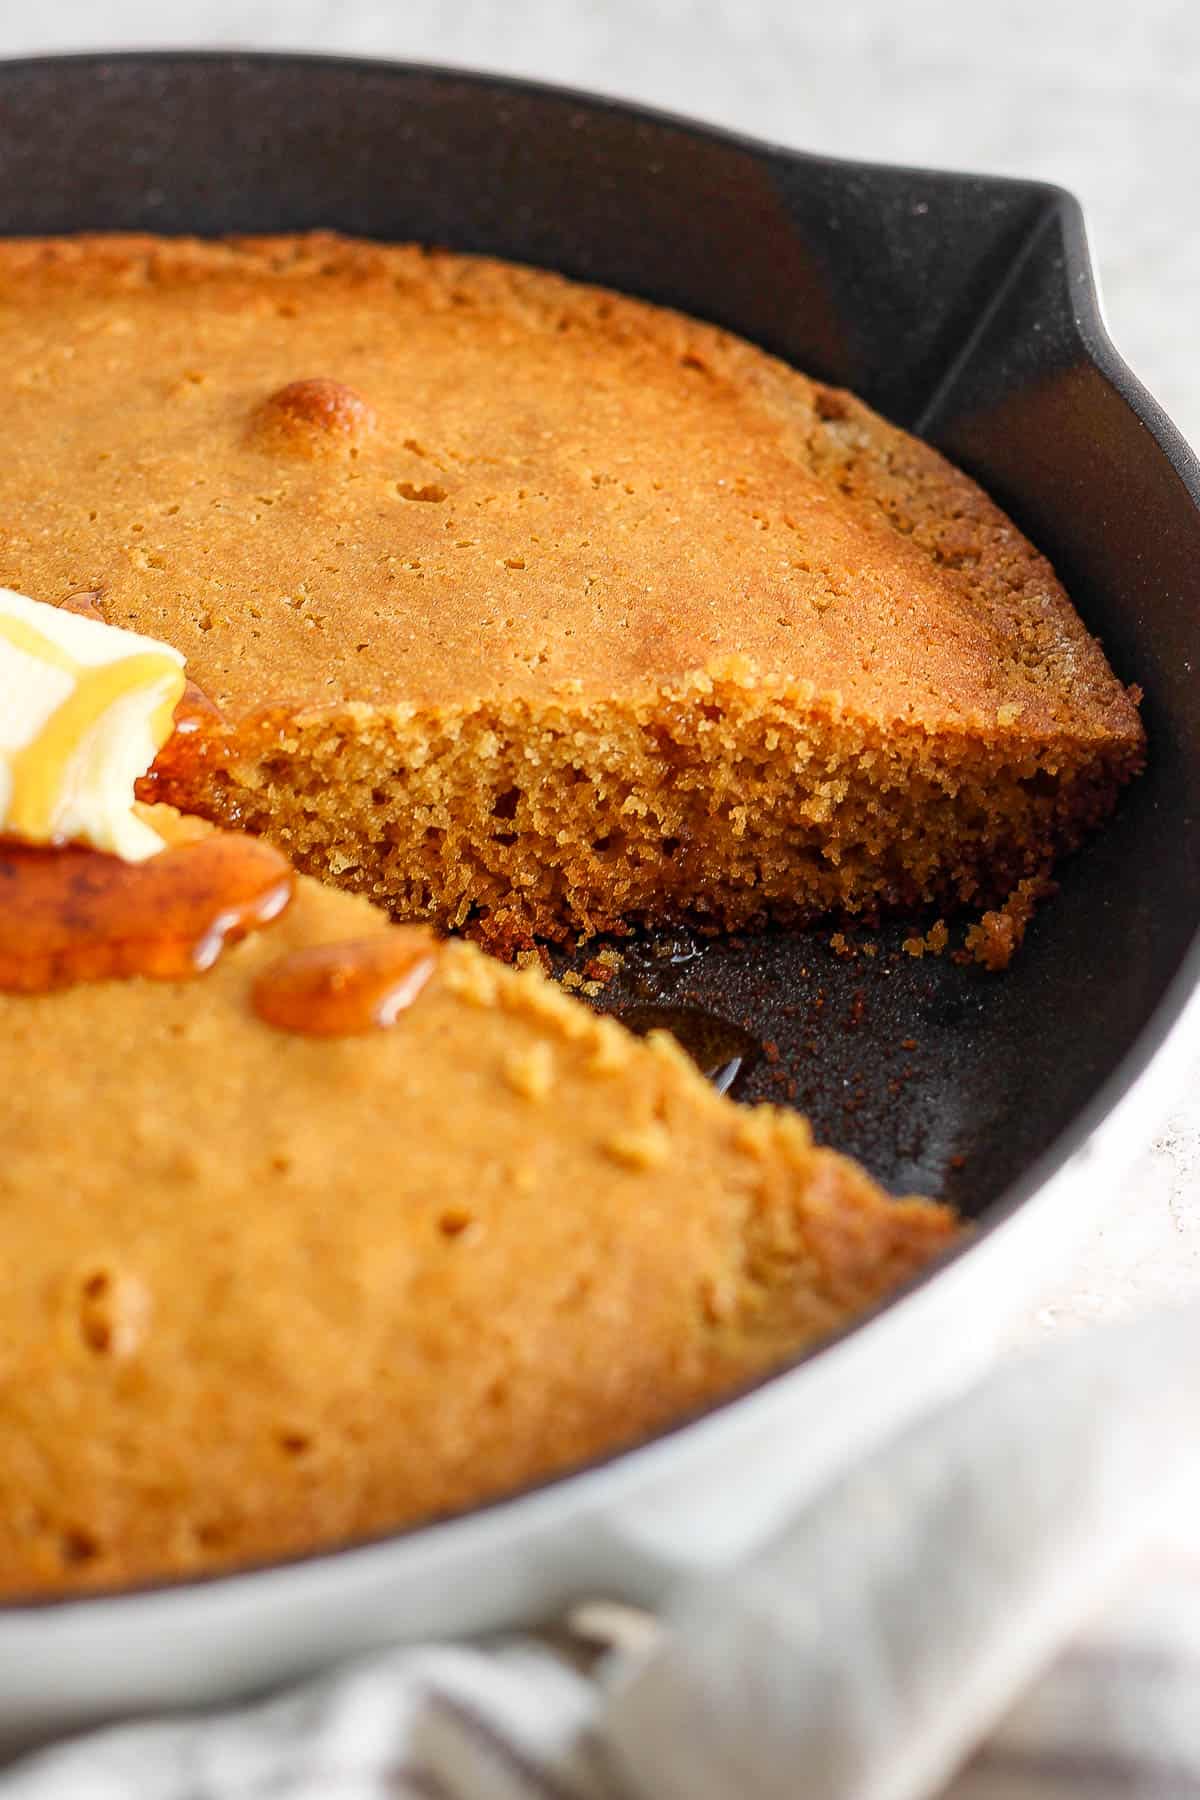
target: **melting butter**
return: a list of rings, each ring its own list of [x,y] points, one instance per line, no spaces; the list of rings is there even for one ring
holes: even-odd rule
[[[183,658],[173,648],[93,619],[35,601],[13,591],[0,588],[0,832],[40,845],[73,841],[116,854],[128,861],[144,860],[162,847],[160,838],[133,810],[134,784],[148,769],[172,730],[174,709],[184,689]]]

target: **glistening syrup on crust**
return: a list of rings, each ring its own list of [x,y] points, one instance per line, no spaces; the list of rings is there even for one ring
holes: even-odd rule
[[[197,683],[189,678],[175,710],[174,721],[174,733],[189,736],[207,728],[220,725],[223,717],[220,709]],[[170,749],[170,739],[164,747],[163,755]]]
[[[68,595],[59,603],[60,609],[100,623],[106,623],[101,604],[103,589],[87,589],[74,592]]]
[[[171,800],[171,782],[195,778],[200,767],[213,768],[220,762],[219,739],[224,720],[221,710],[196,683],[188,679],[174,713],[174,727],[148,772],[135,783],[135,797],[148,804]]]
[[[84,847],[43,848],[0,839],[0,990],[37,994],[86,982],[138,976],[175,980],[199,975],[216,961],[225,945],[277,919],[292,897],[294,878],[288,862],[256,839],[223,833],[165,851],[139,864]]]
[[[428,928],[398,926],[378,935],[294,951],[271,965],[259,976],[253,991],[253,1007],[260,1018],[276,1028],[314,1036],[342,1036],[361,1035],[390,1027],[424,989],[437,963],[437,941]]]

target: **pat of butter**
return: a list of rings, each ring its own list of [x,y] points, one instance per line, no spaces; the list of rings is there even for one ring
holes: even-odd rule
[[[152,640],[0,588],[0,832],[35,843],[81,842],[136,862],[163,848],[160,838],[133,810],[135,780],[146,773],[172,729],[174,709],[184,689],[183,658],[175,649]]]

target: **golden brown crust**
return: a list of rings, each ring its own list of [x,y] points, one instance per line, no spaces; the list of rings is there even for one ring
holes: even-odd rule
[[[172,445],[172,380],[190,355],[197,387],[237,385],[257,406],[271,390],[238,354],[252,344],[258,366],[282,367],[300,352],[372,370],[381,395],[378,464],[451,462],[463,509],[492,503],[524,546],[520,509],[548,498],[571,524],[590,513],[614,533],[652,522],[622,501],[664,491],[655,462],[679,481],[657,512],[683,505],[710,529],[637,545],[628,567],[663,577],[640,634],[643,655],[621,658],[595,627],[573,657],[560,642],[543,661],[534,692],[577,678],[610,691],[613,665],[659,677],[703,667],[717,654],[741,654],[773,674],[801,674],[810,693],[884,704],[884,713],[997,727],[996,706],[1015,708],[1026,729],[1050,725],[1139,737],[1136,712],[1077,618],[1048,564],[966,475],[847,395],[820,386],[733,336],[680,315],[535,269],[408,246],[386,246],[319,234],[216,242],[115,235],[0,243],[0,291],[27,330],[26,301],[38,287],[42,306],[113,303],[101,325],[184,307],[186,342],[137,346],[164,446],[149,475],[199,467],[229,476],[231,499],[253,474],[221,427],[224,408],[208,407],[213,433],[193,446]],[[434,631],[404,638],[405,700],[454,704],[488,691],[532,691],[516,669],[458,656],[448,685]],[[250,673],[224,668],[235,706],[289,698],[261,678],[268,650],[286,649],[277,617],[259,649],[244,643]],[[388,663],[386,692],[374,691],[369,670],[293,699],[395,701],[400,648],[391,637],[376,653]],[[318,530],[303,531],[304,489],[270,522],[304,579]],[[127,389],[122,414],[91,423],[91,449],[135,439],[142,417]],[[316,490],[341,517],[362,527],[383,498],[377,483],[361,505],[343,483]],[[566,579],[569,547],[559,532],[544,570],[526,585],[547,601]],[[379,542],[446,530],[395,505],[379,527]],[[795,617],[765,620],[765,595],[746,606],[746,580],[774,568],[774,600]],[[567,493],[533,496],[522,485],[533,442],[544,479],[574,478]],[[408,384],[434,343],[445,379],[420,394]],[[216,319],[235,334],[210,346],[222,366],[213,378],[204,369],[206,327]],[[288,382],[345,387],[340,373],[290,368]],[[84,392],[83,345],[72,344],[66,400]],[[736,632],[705,631],[699,622],[710,606],[732,612]],[[113,605],[146,609],[129,582],[109,582]],[[439,602],[463,585],[462,568],[439,570]],[[800,657],[785,633],[803,619],[814,637]],[[412,422],[440,425],[441,447],[421,445]],[[107,534],[91,534],[101,564],[117,549]],[[585,468],[587,452],[603,448],[612,469]],[[587,383],[600,390],[593,425],[587,421]],[[617,550],[616,538],[593,547],[601,564]],[[471,624],[480,625],[480,594],[470,595]],[[360,341],[371,322],[384,350]],[[770,555],[754,554],[754,536],[770,540]],[[472,475],[480,462],[509,475]],[[363,604],[360,586],[341,605]],[[519,613],[530,603],[509,587]]]
[[[952,1215],[921,1200],[891,1202],[853,1164],[813,1145],[804,1121],[766,1108],[749,1113],[716,1096],[668,1040],[643,1043],[564,996],[533,971],[513,973],[462,944],[444,945],[434,976],[390,1032],[324,1041],[272,1030],[251,1008],[255,978],[284,952],[386,928],[361,901],[304,882],[289,912],[197,981],[100,983],[41,998],[0,996],[0,1261],[8,1271],[0,1365],[0,1589],[7,1594],[80,1588],[197,1571],[324,1546],[472,1504],[636,1439],[784,1359],[909,1276],[950,1240]]]
[[[0,467],[0,580],[50,601],[77,587],[102,588],[109,619],[171,640],[228,719],[158,791],[178,804],[271,834],[308,870],[343,881],[402,913],[474,928],[498,947],[673,915],[724,925],[935,900],[946,905],[998,898],[1103,818],[1144,753],[1138,713],[1043,559],[970,480],[865,408],[706,324],[555,276],[484,259],[316,235],[223,243],[107,237],[0,245],[0,387],[15,451]]]

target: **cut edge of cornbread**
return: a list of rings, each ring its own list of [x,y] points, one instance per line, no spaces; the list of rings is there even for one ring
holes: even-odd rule
[[[619,704],[522,701],[464,709],[347,708],[264,715],[163,759],[152,787],[162,798],[276,842],[302,870],[366,896],[395,915],[467,931],[506,956],[538,939],[559,940],[680,921],[727,931],[766,923],[803,924],[825,914],[866,916],[935,904],[945,909],[996,904],[1100,825],[1143,762],[1142,735],[1022,733],[1019,718],[1002,721],[986,741],[966,724],[932,733],[918,722],[878,724],[737,660]]]

